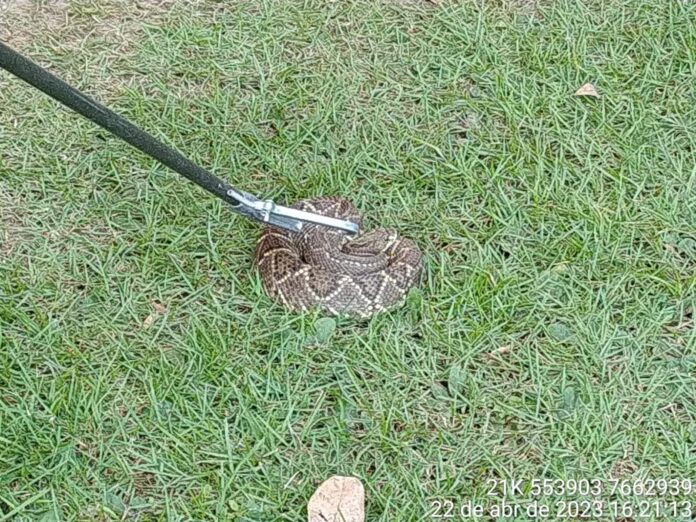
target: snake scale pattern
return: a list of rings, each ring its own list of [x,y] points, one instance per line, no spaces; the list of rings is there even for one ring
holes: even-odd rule
[[[366,317],[390,308],[399,303],[413,286],[420,282],[423,266],[423,255],[413,240],[399,236],[395,230],[380,228],[364,233],[352,238],[344,231],[308,224],[299,234],[267,226],[257,244],[254,262],[259,271],[264,289],[269,296],[294,311],[301,312],[316,308],[332,315],[343,314]],[[356,222],[362,227],[362,218],[354,205],[346,199],[338,197],[320,197],[294,203],[293,208]]]

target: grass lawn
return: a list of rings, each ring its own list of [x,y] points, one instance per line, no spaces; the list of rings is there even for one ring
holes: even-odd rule
[[[250,262],[260,227],[232,214],[221,202],[9,75],[0,72],[0,520],[303,520],[307,501],[319,482],[334,474],[356,475],[366,486],[368,521],[424,521],[437,499],[486,501],[489,478],[696,479],[696,3],[683,1],[449,1],[403,0],[187,2],[24,1],[0,8],[0,37],[244,190],[286,203],[317,195],[348,195],[366,215],[367,229],[383,223],[416,240],[426,255],[426,279],[403,307],[367,321],[339,318],[332,333],[318,314],[292,315],[266,298]],[[602,98],[572,96],[588,80],[595,85]]]

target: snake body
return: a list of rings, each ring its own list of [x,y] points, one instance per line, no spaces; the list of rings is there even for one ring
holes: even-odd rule
[[[291,232],[267,226],[257,244],[254,263],[258,269],[264,289],[269,296],[294,311],[300,312],[318,308],[331,315],[346,314],[367,317],[392,307],[401,301],[412,287],[420,282],[423,264],[421,251],[412,240],[400,236],[395,230],[379,228],[351,238],[346,232],[307,223],[301,232]],[[297,202],[292,208],[356,222],[362,227],[362,218],[354,205],[346,199],[338,197],[321,197]]]

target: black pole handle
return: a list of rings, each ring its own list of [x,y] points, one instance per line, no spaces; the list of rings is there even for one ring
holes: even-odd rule
[[[58,78],[0,41],[0,66],[21,79],[135,147],[233,206],[239,206],[239,201],[227,193],[234,188],[194,163],[172,148],[168,146],[122,117]]]

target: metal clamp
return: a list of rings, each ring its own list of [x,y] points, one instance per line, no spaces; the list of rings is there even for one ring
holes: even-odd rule
[[[229,188],[226,194],[240,204],[232,207],[234,211],[247,217],[263,223],[295,232],[301,231],[306,224],[314,224],[334,228],[345,231],[351,234],[356,234],[360,231],[358,224],[348,221],[312,213],[275,204],[272,200],[262,200],[248,193]]]

